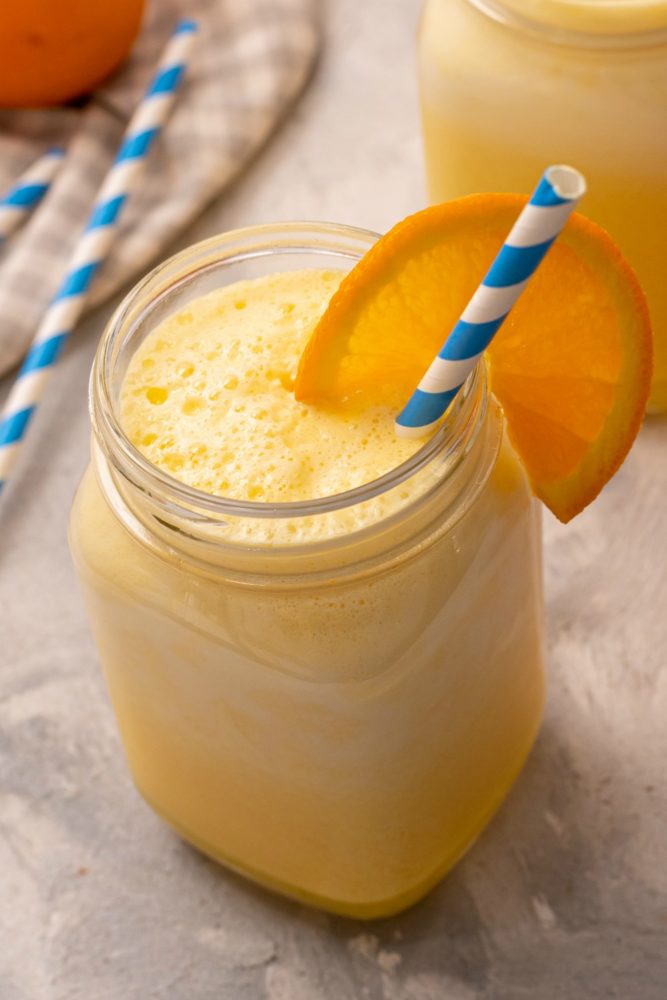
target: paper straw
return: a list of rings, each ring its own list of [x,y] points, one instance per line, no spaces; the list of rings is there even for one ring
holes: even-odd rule
[[[39,203],[49,188],[52,180],[61,164],[66,151],[60,148],[53,148],[43,155],[22,174],[13,186],[0,200],[0,243],[6,239],[28,216]]]
[[[167,45],[153,80],[131,119],[114,162],[101,187],[86,226],[70,260],[66,276],[46,312],[0,417],[0,492],[5,485],[30,421],[42,396],[49,377],[67,339],[81,315],[94,275],[107,255],[115,236],[119,214],[128,196],[135,187],[145,164],[147,154],[170,110],[189,57],[197,28],[196,21],[183,20],[178,23]]]
[[[421,437],[429,431],[444,413],[474,368],[481,355],[503,322],[586,190],[585,178],[570,166],[559,165],[547,168],[532,196],[522,211],[482,283],[477,289],[450,334],[395,423],[396,434],[401,437]]]

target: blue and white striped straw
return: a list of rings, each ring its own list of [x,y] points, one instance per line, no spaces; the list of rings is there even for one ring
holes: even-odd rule
[[[128,196],[135,187],[145,164],[147,154],[168,114],[187,64],[197,29],[197,23],[188,19],[178,23],[167,45],[155,75],[143,99],[132,116],[115,160],[101,187],[86,226],[71,258],[65,278],[45,314],[0,417],[0,492],[5,485],[30,421],[36,410],[50,375],[66,341],[81,315],[90,286],[98,269],[107,255],[114,239],[119,215]]]
[[[585,178],[570,166],[558,165],[547,169],[529,201],[522,211],[488,272],[407,404],[394,423],[399,437],[420,437],[429,432],[446,410],[474,368],[480,357],[503,322],[586,190]]]
[[[48,190],[55,175],[61,164],[65,154],[62,148],[54,148],[48,151],[26,170],[7,193],[0,198],[0,243],[6,239],[28,216],[36,207]]]

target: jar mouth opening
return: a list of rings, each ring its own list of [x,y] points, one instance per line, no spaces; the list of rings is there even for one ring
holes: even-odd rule
[[[409,459],[375,479],[334,495],[296,501],[280,502],[252,501],[210,494],[180,481],[149,461],[130,440],[123,429],[114,392],[119,345],[135,336],[142,322],[174,292],[208,270],[262,256],[293,252],[333,255],[357,261],[379,237],[377,233],[360,228],[322,222],[297,222],[253,226],[229,231],[186,248],[155,267],[126,296],[109,320],[95,357],[90,384],[90,416],[96,438],[113,469],[134,486],[167,504],[170,509],[211,522],[226,518],[300,518],[345,509],[387,492],[426,468],[435,458],[447,458],[482,420],[486,403],[484,362],[479,362],[452,404],[441,425]]]
[[[667,41],[667,2],[660,0],[597,0],[593,3],[576,0],[543,0],[538,4],[524,0],[468,0],[480,11],[498,22],[558,44],[580,47],[625,49],[640,48],[663,44]]]

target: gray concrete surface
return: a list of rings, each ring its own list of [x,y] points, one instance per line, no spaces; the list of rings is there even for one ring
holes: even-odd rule
[[[66,548],[66,511],[87,455],[86,377],[107,307],[84,323],[61,366],[0,514],[0,769],[0,999],[5,1000],[516,1000],[662,1000],[667,994],[667,796],[664,779],[666,753],[667,421],[650,421],[621,473],[594,507],[566,528],[546,519],[546,547],[549,689],[546,719],[535,751],[506,805],[461,865],[425,902],[402,916],[369,926],[327,917],[260,891],[207,861],[173,836],[139,799],[128,778]],[[183,244],[235,225],[298,217],[333,219],[382,229],[423,202],[413,58],[417,0],[330,0],[327,17],[327,48],[316,78],[292,118],[239,183],[183,238]]]

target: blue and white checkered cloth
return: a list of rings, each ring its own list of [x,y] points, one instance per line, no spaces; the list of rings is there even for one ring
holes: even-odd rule
[[[113,249],[96,279],[88,305],[96,305],[159,258],[177,235],[238,173],[275,127],[307,79],[319,46],[318,0],[152,0],[130,60],[111,80],[80,105],[33,111],[0,111],[0,192],[10,187],[22,171],[50,146],[65,145],[68,153],[51,189],[27,224],[0,250],[0,375],[20,361],[61,278],[71,252],[102,181],[111,164],[127,122],[153,72],[168,35],[182,14],[198,18],[201,28],[196,53],[169,123],[152,152],[141,186],[128,202]]]

